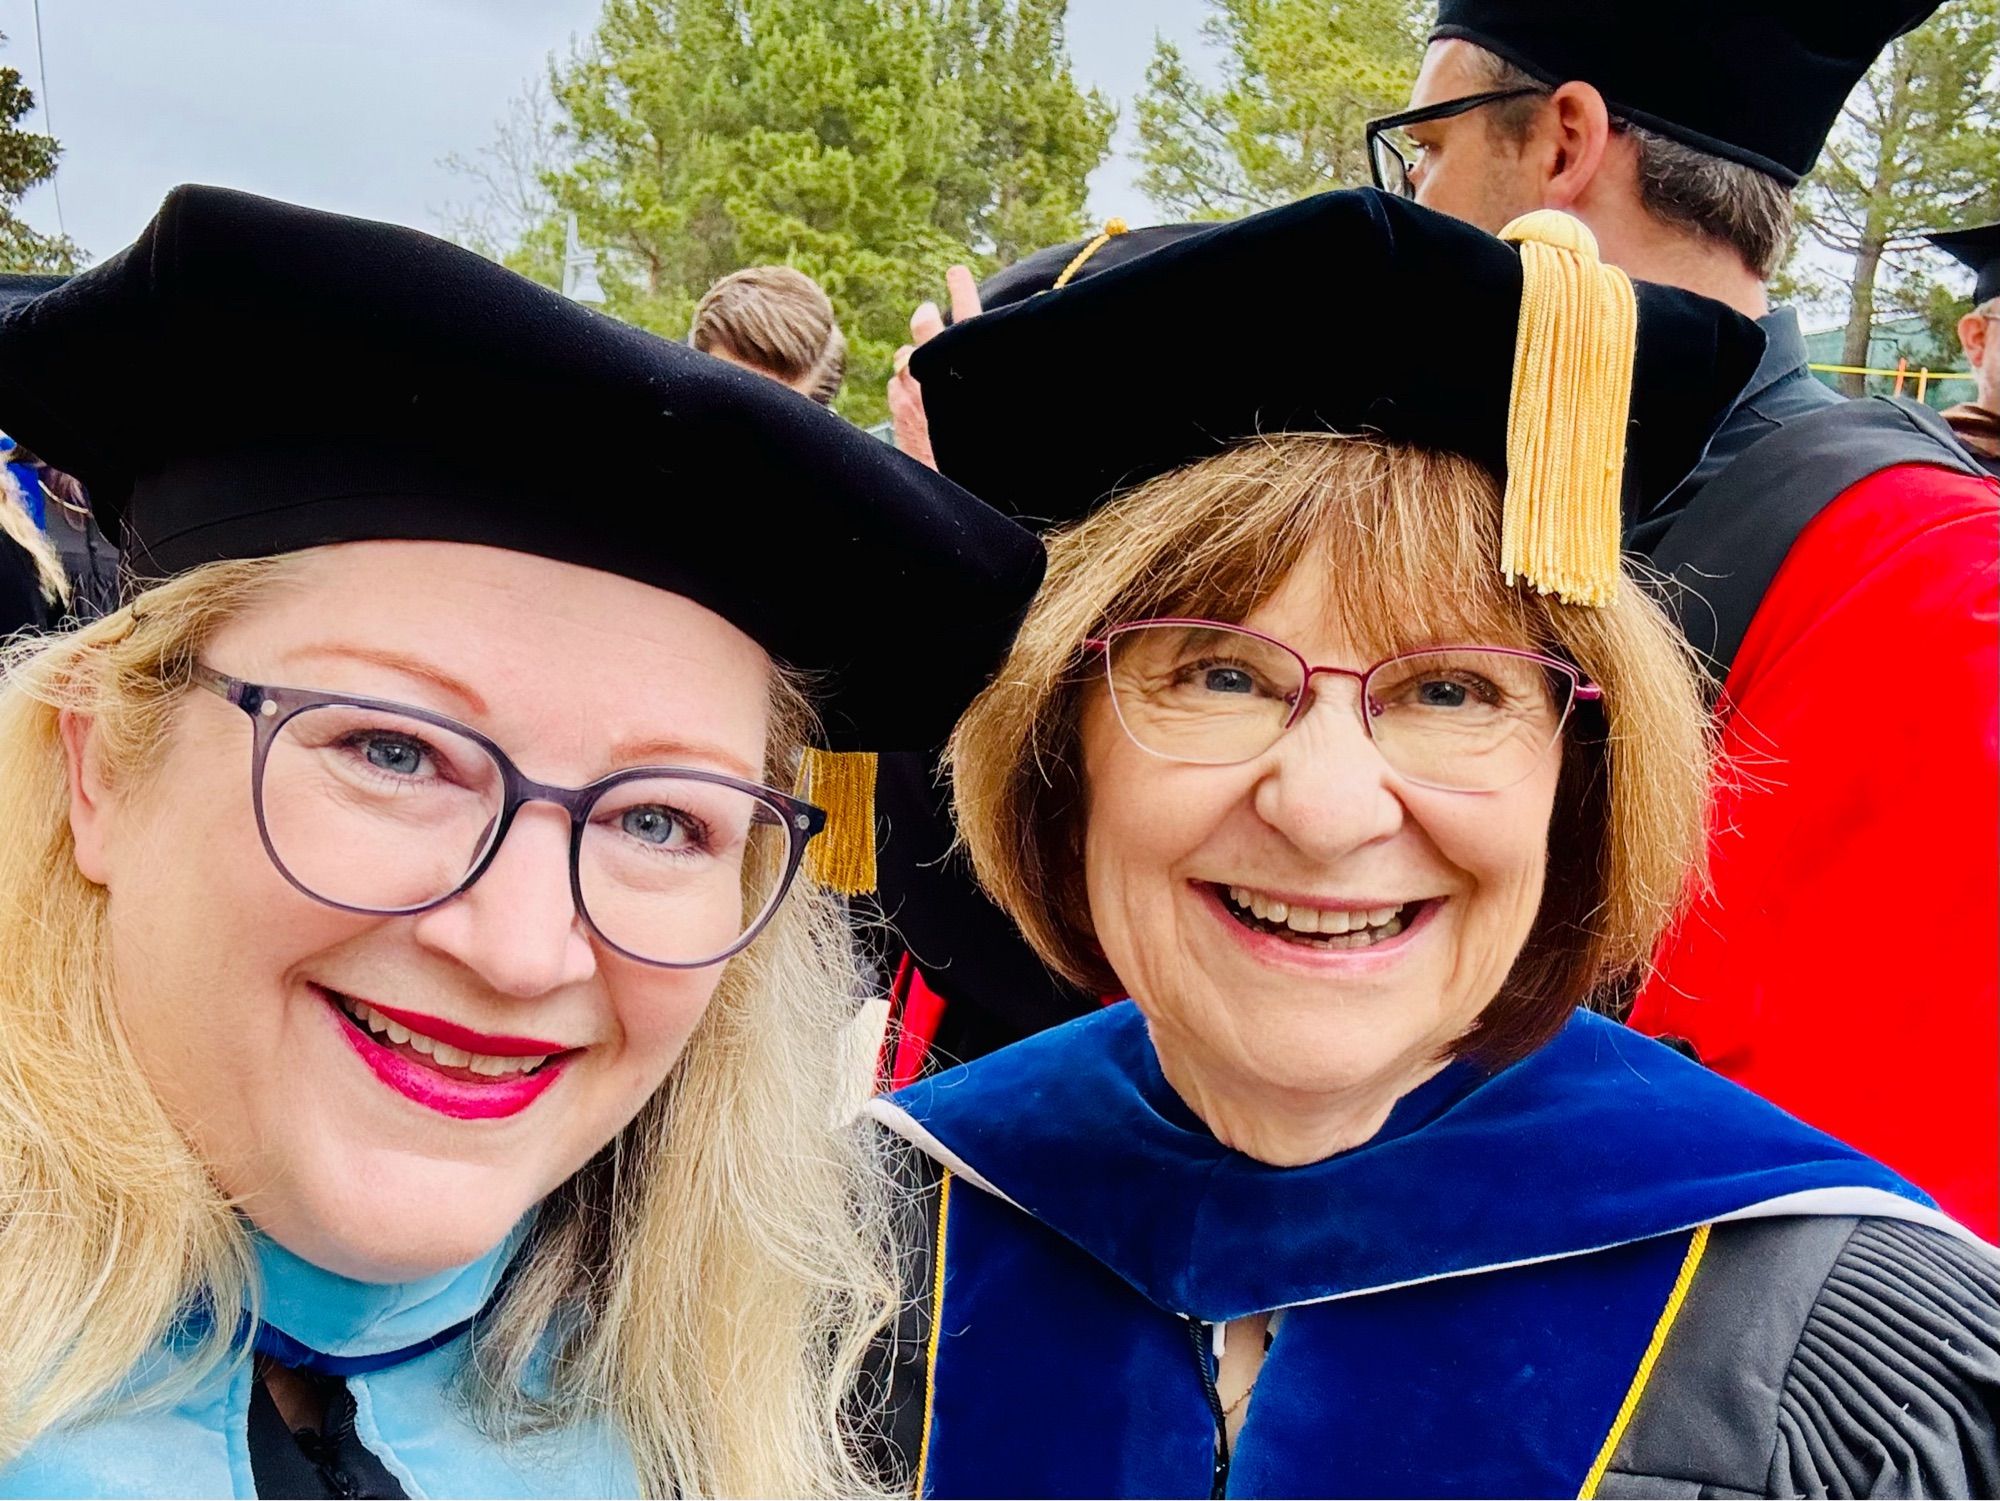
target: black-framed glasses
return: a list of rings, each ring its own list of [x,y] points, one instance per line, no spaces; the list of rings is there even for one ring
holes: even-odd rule
[[[766,786],[695,768],[641,767],[617,771],[577,789],[528,779],[497,744],[472,727],[424,709],[374,698],[250,683],[196,663],[193,681],[243,710],[253,723],[253,802],[260,835],[274,867],[300,892],[331,907],[376,915],[413,915],[441,905],[471,887],[490,866],[523,804],[553,803],[570,817],[569,874],[575,909],[601,941],[630,959],[665,968],[696,968],[720,962],[748,946],[783,901],[811,840],[827,822],[821,808]]]
[[[1454,117],[1489,104],[1549,92],[1541,87],[1521,86],[1478,93],[1369,120],[1365,126],[1365,141],[1374,187],[1404,198],[1415,198],[1410,161],[1389,134],[1411,126]]]
[[[1084,644],[1103,655],[1114,713],[1133,744],[1162,759],[1211,766],[1243,764],[1268,752],[1313,706],[1316,677],[1354,678],[1362,726],[1386,762],[1407,782],[1441,791],[1498,792],[1525,780],[1554,746],[1575,703],[1600,701],[1603,691],[1572,664],[1528,650],[1490,645],[1443,645],[1402,652],[1362,669],[1315,665],[1283,641],[1240,626],[1199,618],[1167,617],[1122,623]]]

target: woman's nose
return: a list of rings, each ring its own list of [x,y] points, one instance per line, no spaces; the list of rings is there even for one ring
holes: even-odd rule
[[[1259,817],[1302,850],[1317,857],[1332,857],[1397,832],[1406,821],[1406,811],[1396,789],[1396,774],[1364,727],[1357,709],[1358,684],[1337,681],[1317,683],[1314,701],[1273,748],[1271,765],[1256,787],[1254,801]]]
[[[527,1000],[591,978],[596,970],[596,953],[574,902],[569,875],[570,820],[556,807],[530,804],[521,808],[488,869],[467,891],[414,919],[417,941],[464,964],[498,992]]]

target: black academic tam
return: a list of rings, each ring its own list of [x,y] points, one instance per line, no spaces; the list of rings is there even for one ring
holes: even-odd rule
[[[1810,171],[1847,96],[1889,42],[1928,18],[1942,0],[1686,0],[1669,6],[1625,0],[1441,0],[1432,39],[1463,39],[1499,56],[1553,87],[1574,79],[1597,87],[1613,115],[1720,157],[1756,167],[1790,186]]]
[[[782,662],[815,675],[833,749],[925,747],[938,742],[997,661],[1041,576],[1039,543],[951,483],[778,384],[594,312],[464,249],[408,228],[334,215],[213,187],[177,187],[132,247],[0,317],[0,427],[87,485],[99,520],[139,577],[167,577],[206,563],[355,540],[424,539],[493,545],[620,574],[693,599],[738,625]]]

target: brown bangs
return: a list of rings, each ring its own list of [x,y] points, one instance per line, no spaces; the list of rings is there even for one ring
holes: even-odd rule
[[[1559,646],[1543,601],[1506,585],[1497,571],[1499,491],[1487,471],[1461,456],[1333,435],[1290,434],[1248,444],[1157,480],[1085,523],[1059,545],[1087,551],[1124,541],[1150,554],[1111,600],[1098,627],[1150,616],[1183,614],[1238,622],[1255,610],[1300,565],[1323,569],[1338,582],[1327,594],[1331,629],[1371,659],[1434,644],[1478,642],[1546,650]]]

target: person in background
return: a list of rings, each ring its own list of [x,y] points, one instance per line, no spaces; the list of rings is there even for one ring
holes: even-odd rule
[[[69,603],[71,588],[61,560],[46,536],[37,525],[22,498],[16,466],[10,463],[0,474],[0,640],[22,631],[44,631],[56,623]]]
[[[1974,378],[1973,398],[1957,404],[1941,413],[1960,439],[1989,471],[2000,477],[2000,223],[1928,236],[1934,246],[1952,255],[1972,270],[1975,278],[1972,306],[1957,322],[1958,336]]]
[[[721,278],[706,292],[696,307],[687,341],[693,348],[772,378],[823,405],[830,406],[839,393],[845,374],[847,344],[829,299],[816,282],[791,266],[774,265],[747,268]]]
[[[1846,403],[1810,376],[1795,312],[1770,306],[1765,284],[1782,259],[1792,219],[1790,189],[1812,166],[1847,95],[1889,39],[1928,16],[1936,0],[1803,7],[1784,0],[1701,0],[1675,7],[1600,4],[1600,0],[1444,0],[1407,112],[1370,123],[1367,139],[1379,184],[1492,231],[1530,209],[1564,208],[1594,229],[1606,259],[1643,278],[1705,294],[1759,320],[1768,340],[1764,359],[1688,483],[1625,518],[1625,546],[1671,579],[1684,630],[1710,662],[1730,776],[1715,808],[1711,883],[1667,938],[1628,1015],[1632,1025],[1690,1048],[1702,1061],[1910,1176],[1986,1237],[2000,1236],[2000,871],[1994,856],[2000,823],[2000,490],[1928,408],[1883,398]]]

